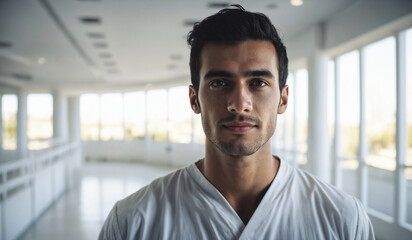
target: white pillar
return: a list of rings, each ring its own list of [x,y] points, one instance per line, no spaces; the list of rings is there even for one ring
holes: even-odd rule
[[[67,118],[68,120],[67,111],[67,98],[61,92],[57,91],[53,93],[53,138],[58,139],[63,141],[67,141],[68,135],[68,125]]]
[[[17,154],[18,158],[22,158],[27,157],[28,153],[27,144],[28,144],[27,131],[27,93],[21,90],[18,94],[18,101],[17,122]]]
[[[68,140],[71,142],[77,142],[81,140],[80,117],[80,97],[78,96],[70,96],[68,100],[68,113],[69,119],[68,130]]]
[[[327,115],[328,89],[328,76],[327,72],[328,68],[328,58],[322,53],[323,35],[323,28],[320,24],[315,27],[315,45],[314,50],[310,55],[308,59],[308,70],[309,78],[308,82],[309,90],[308,94],[309,98],[308,111],[308,153],[307,170],[315,175],[322,180],[330,183],[331,175],[331,160],[329,157],[329,144]]]

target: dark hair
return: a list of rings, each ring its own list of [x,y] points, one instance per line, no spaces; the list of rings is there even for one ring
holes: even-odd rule
[[[200,58],[201,50],[206,43],[215,42],[236,43],[248,40],[268,40],[273,44],[276,50],[278,58],[279,84],[280,92],[286,83],[288,72],[288,60],[286,50],[278,34],[276,29],[271,22],[268,17],[261,13],[255,13],[247,11],[240,5],[231,5],[237,8],[227,8],[222,10],[217,13],[206,18],[200,22],[194,23],[193,30],[188,33],[187,41],[191,48],[190,60],[191,82],[197,92],[199,88],[200,72],[201,63]]]

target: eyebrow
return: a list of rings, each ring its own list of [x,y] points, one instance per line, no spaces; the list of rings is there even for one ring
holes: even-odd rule
[[[204,75],[204,79],[212,78],[217,77],[222,77],[233,78],[235,75],[227,71],[221,70],[212,70],[208,72],[207,72],[205,76]]]
[[[248,71],[244,74],[246,78],[247,77],[261,77],[274,78],[273,74],[270,71],[266,70],[256,70],[252,71]]]
[[[222,77],[231,78],[235,77],[235,74],[232,73],[224,70],[212,70],[208,72],[207,72],[203,79],[205,79],[217,77]],[[247,77],[261,77],[274,78],[273,74],[270,71],[266,70],[255,70],[251,71],[248,71],[244,73],[244,76]]]

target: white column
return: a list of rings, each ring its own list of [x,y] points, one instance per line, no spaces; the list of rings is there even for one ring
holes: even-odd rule
[[[309,88],[308,120],[308,155],[307,170],[326,182],[330,182],[331,176],[331,159],[329,159],[329,146],[327,114],[327,104],[328,100],[327,95],[328,88],[327,73],[327,64],[328,60],[325,56],[318,52],[311,55],[308,60]]]
[[[68,112],[68,134],[67,138],[69,142],[74,142],[81,143],[80,112],[80,96],[71,96],[67,98]],[[66,186],[71,187],[75,183],[77,171],[81,168],[83,161],[84,157],[82,149],[82,144],[79,150],[72,153],[71,158],[67,163],[67,167],[68,185]]]
[[[358,191],[358,195],[362,203],[367,207],[368,199],[367,200],[368,180],[368,168],[366,164],[366,158],[368,154],[368,147],[366,131],[366,116],[365,118],[366,112],[366,107],[365,84],[365,69],[364,49],[358,49],[359,53],[359,73],[360,93],[356,93],[360,95],[360,114],[359,137],[359,147],[358,156],[359,160],[358,177],[358,184],[359,188]]]
[[[405,32],[401,32],[396,36],[397,44],[396,42],[397,58],[396,66],[397,68],[397,113],[396,120],[397,118],[396,137],[396,167],[394,181],[395,193],[394,210],[394,219],[396,224],[402,223],[406,218],[406,189],[405,166],[406,152],[408,139],[407,138],[407,130],[406,101],[406,39]]]
[[[17,122],[17,154],[18,158],[23,158],[27,156],[28,155],[27,142],[28,144],[27,131],[27,93],[21,90],[18,94],[18,101]]]
[[[148,92],[146,89],[145,94],[145,156],[144,161],[146,162],[150,162],[150,154],[152,143],[152,139],[149,132],[148,121],[148,115],[149,111],[148,110],[149,106],[148,101]]]
[[[67,107],[67,98],[61,92],[57,91],[53,93],[53,138],[58,139],[63,141],[67,141],[68,136]]]
[[[322,53],[323,37],[324,33],[322,24],[318,24],[314,29],[314,50],[310,55],[308,59],[308,81],[309,90],[308,94],[309,98],[308,111],[308,153],[307,170],[315,175],[320,179],[330,183],[331,175],[331,160],[329,157],[329,144],[327,115],[328,89],[328,76],[327,72],[328,68],[328,58]]]
[[[68,137],[69,141],[73,142],[77,142],[81,140],[80,117],[80,97],[78,96],[70,96],[68,100],[68,104],[69,122],[68,126],[69,132]]]
[[[333,180],[335,181],[331,182],[340,189],[342,185],[342,181],[341,160],[338,156],[342,156],[340,145],[341,147],[341,142],[340,113],[339,105],[340,99],[340,87],[341,79],[338,77],[340,76],[339,69],[339,62],[337,58],[335,58],[334,62],[335,62],[334,66],[335,70],[334,69],[335,77],[335,87],[334,91],[335,95],[335,123],[334,127],[335,131],[334,143],[333,156],[332,160],[334,164],[333,165]]]

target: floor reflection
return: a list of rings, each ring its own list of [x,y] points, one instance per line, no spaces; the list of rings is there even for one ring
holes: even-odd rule
[[[96,239],[103,223],[106,217],[116,201],[125,197],[136,191],[149,183],[154,179],[175,170],[175,168],[158,167],[140,164],[93,163],[87,163],[82,170],[81,176],[78,180],[78,184],[67,192],[54,204],[25,232],[21,238],[23,240],[40,240],[57,239],[61,240],[70,239]]]

